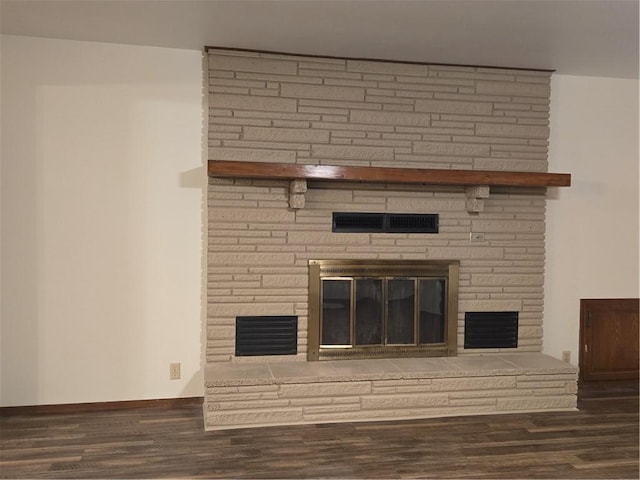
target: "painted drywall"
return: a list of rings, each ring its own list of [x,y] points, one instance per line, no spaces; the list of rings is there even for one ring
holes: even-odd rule
[[[161,398],[202,395],[204,189],[202,52],[8,36],[1,36],[1,132],[2,284],[0,405],[4,406]],[[576,364],[579,298],[638,295],[638,81],[555,75],[552,82],[550,171],[573,173],[573,187],[551,191],[548,207],[544,350],[559,358],[563,350],[570,350]],[[168,363],[182,361],[182,380],[168,381]]]
[[[544,329],[543,342],[545,352],[560,359],[563,351],[570,351],[573,365],[578,363],[579,319],[580,298],[615,298],[638,297],[639,291],[639,223],[639,168],[638,81],[617,79],[556,75],[552,77],[549,171],[572,173],[571,188],[550,189],[547,211]]]
[[[203,195],[206,178],[203,159],[203,52],[9,36],[2,36],[2,255],[1,406],[202,396]],[[169,381],[169,362],[182,362],[182,379]]]

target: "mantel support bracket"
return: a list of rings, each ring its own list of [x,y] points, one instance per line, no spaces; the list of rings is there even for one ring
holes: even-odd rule
[[[487,185],[478,185],[474,186],[469,186],[465,187],[465,193],[467,198],[466,203],[466,208],[469,213],[479,213],[483,211],[484,207],[484,199],[489,198],[490,191],[490,187]]]
[[[305,207],[305,194],[307,190],[307,181],[304,179],[295,179],[290,181],[289,186],[289,207],[293,209],[301,209]]]
[[[465,187],[465,193],[467,198],[466,203],[466,208],[469,213],[478,213],[483,211],[484,207],[484,199],[489,198],[490,187],[485,184],[480,186],[469,186]],[[304,208],[306,203],[305,194],[307,191],[307,181],[304,179],[294,179],[289,182],[289,207],[293,209],[300,209]]]

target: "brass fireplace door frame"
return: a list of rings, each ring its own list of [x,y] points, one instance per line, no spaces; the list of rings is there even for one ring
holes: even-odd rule
[[[309,303],[307,361],[338,359],[386,358],[395,357],[455,356],[457,352],[457,333],[458,317],[459,261],[454,260],[309,260]],[[320,335],[321,311],[321,280],[327,277],[395,277],[446,278],[446,301],[445,312],[447,324],[444,343],[424,344],[401,346],[353,346],[346,348],[321,348]]]

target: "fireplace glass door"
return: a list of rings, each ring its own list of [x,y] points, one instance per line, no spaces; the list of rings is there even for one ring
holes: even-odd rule
[[[390,278],[322,278],[321,294],[322,302],[321,329],[321,348],[349,348],[353,347],[433,344],[444,343],[446,291],[446,278]]]
[[[430,268],[412,263],[407,265],[379,263],[368,267],[360,264],[336,266],[334,261],[324,269],[312,268],[314,277],[310,282],[312,302],[310,306],[309,351],[318,351],[317,359],[324,357],[378,358],[387,356],[450,355],[455,351],[455,327],[457,311],[457,264],[455,264],[456,278],[452,281],[450,277],[450,265],[428,264]],[[452,308],[450,299],[455,296],[456,300]],[[452,317],[453,328],[448,326]]]

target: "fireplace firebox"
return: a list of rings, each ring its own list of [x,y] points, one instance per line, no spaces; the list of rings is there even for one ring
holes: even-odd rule
[[[446,260],[428,261],[397,261],[309,260],[309,293],[308,360],[432,356],[456,356],[458,281],[459,262]]]

